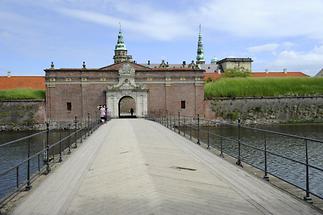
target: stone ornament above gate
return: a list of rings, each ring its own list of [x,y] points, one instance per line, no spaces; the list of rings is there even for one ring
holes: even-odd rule
[[[135,70],[129,63],[125,63],[119,70],[119,80],[118,84],[108,88],[111,90],[129,90],[140,89],[144,89],[146,88],[135,83]]]

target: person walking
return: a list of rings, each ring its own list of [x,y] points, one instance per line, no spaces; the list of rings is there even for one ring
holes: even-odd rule
[[[99,107],[100,115],[101,122],[104,123],[105,121],[106,114],[105,107],[100,105]]]

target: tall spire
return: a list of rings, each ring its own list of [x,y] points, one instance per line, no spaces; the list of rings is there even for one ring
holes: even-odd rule
[[[202,40],[201,25],[200,23],[199,28],[198,43],[197,52],[196,63],[199,64],[205,64],[204,53],[203,45]]]
[[[124,43],[123,34],[121,30],[121,25],[119,22],[119,31],[117,43],[115,47],[115,50],[127,50],[125,45]]]
[[[124,41],[123,36],[123,34],[121,30],[121,25],[119,22],[119,31],[118,35],[117,44],[115,46],[114,55],[113,60],[114,58],[114,63],[118,63],[127,61],[128,60],[127,51]]]

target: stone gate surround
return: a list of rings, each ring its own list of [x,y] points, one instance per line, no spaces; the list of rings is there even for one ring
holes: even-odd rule
[[[111,117],[115,118],[119,117],[119,103],[122,98],[126,96],[132,97],[135,101],[136,107],[136,113],[135,113],[137,117],[145,117],[148,112],[148,103],[147,105],[148,90],[142,85],[136,84],[135,79],[135,69],[129,64],[124,64],[119,71],[119,80],[118,84],[108,88],[106,92],[106,103],[111,112]]]

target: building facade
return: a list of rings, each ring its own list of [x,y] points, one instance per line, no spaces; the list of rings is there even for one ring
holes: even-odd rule
[[[45,69],[46,91],[46,105],[47,119],[51,121],[72,121],[76,115],[80,119],[87,119],[88,115],[92,117],[98,117],[98,111],[97,106],[105,104],[111,112],[111,117],[121,117],[122,112],[126,109],[133,109],[134,113],[137,117],[145,117],[149,115],[176,114],[179,112],[183,115],[192,115],[203,114],[204,110],[204,81],[203,79],[204,71],[194,64],[180,68],[174,68],[166,67],[162,64],[155,68],[153,68],[133,62],[131,56],[127,55],[127,50],[124,44],[122,32],[120,31],[115,49],[114,64],[105,67],[92,69],[86,67],[84,61],[82,68],[67,68],[55,69],[53,62],[50,69]]]

